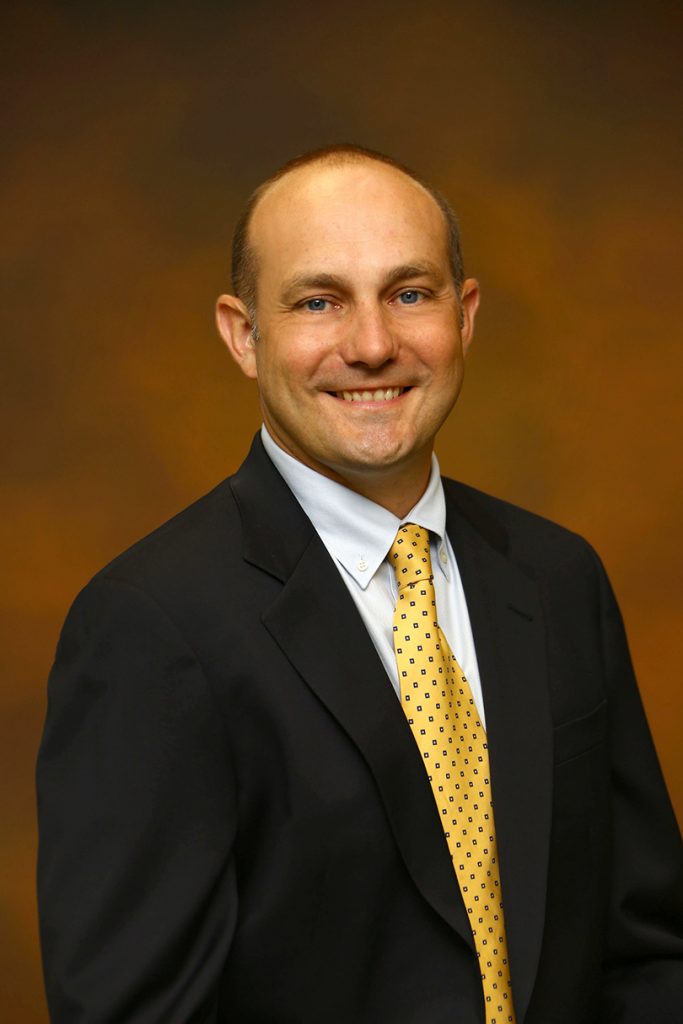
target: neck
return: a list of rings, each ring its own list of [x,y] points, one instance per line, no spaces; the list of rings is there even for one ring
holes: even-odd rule
[[[432,445],[412,454],[410,458],[397,465],[382,467],[372,466],[368,467],[324,464],[308,456],[305,452],[293,448],[282,442],[271,428],[266,424],[269,436],[282,450],[311,469],[358,493],[386,509],[400,519],[408,513],[424,494],[430,480]]]
[[[305,453],[295,452],[273,436],[268,429],[268,434],[283,451],[316,472],[352,490],[392,513],[399,519],[408,514],[424,495],[431,471],[431,448],[412,457],[410,461],[397,466],[358,468],[329,466],[306,457]]]
[[[324,474],[339,482],[386,509],[401,520],[411,510],[423,495],[429,482],[431,467],[431,457],[420,467],[419,472],[400,472],[395,469],[380,474],[375,470],[371,472],[357,472],[338,474],[329,471]]]

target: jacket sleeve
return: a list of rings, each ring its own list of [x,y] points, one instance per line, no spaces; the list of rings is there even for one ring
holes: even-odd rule
[[[621,614],[606,573],[597,555],[592,551],[600,584],[604,671],[608,693],[612,774],[612,855],[607,948],[603,968],[601,1024],[641,1024],[652,1020],[660,1024],[675,1024],[683,1019],[683,845],[657,758],[636,683]]]
[[[234,932],[237,904],[233,849],[236,821],[236,793],[225,733],[202,667],[174,624],[150,596],[126,582],[98,577],[78,596],[64,624],[48,686],[48,711],[37,764],[39,834],[38,887],[41,938],[47,996],[52,1024],[197,1024],[214,1021],[218,981]]]

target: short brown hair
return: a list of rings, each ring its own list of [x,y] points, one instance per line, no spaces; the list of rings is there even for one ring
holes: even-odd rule
[[[380,152],[351,143],[341,143],[311,150],[288,161],[251,193],[237,223],[232,239],[232,278],[234,294],[245,303],[255,329],[257,264],[255,254],[249,240],[249,229],[253,214],[260,200],[273,184],[294,170],[315,163],[342,164],[366,160],[375,161],[395,168],[423,187],[438,205],[444,217],[447,234],[447,243],[452,276],[459,296],[464,279],[464,271],[458,222],[454,212],[444,196],[436,189],[403,164]]]

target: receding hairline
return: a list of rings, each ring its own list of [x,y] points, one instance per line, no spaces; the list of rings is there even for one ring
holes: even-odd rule
[[[289,179],[298,175],[315,174],[316,170],[329,169],[335,170],[354,165],[375,165],[401,175],[405,179],[420,190],[434,205],[441,214],[441,211],[432,193],[419,179],[401,167],[368,155],[351,153],[342,156],[332,155],[320,157],[302,164],[292,167],[283,173],[269,178],[258,187],[254,194],[255,200],[251,206],[248,226],[250,227],[257,211],[265,199],[275,190]]]

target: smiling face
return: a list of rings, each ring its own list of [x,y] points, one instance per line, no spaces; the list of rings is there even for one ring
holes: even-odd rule
[[[257,378],[264,420],[272,437],[283,449],[308,466],[394,509],[416,503],[427,483],[434,437],[456,400],[462,383],[464,352],[469,343],[478,296],[475,280],[466,281],[459,299],[451,274],[443,214],[427,191],[402,172],[374,161],[364,160],[340,165],[314,164],[291,172],[268,189],[254,212],[250,234],[258,266],[257,307],[260,340],[251,338],[247,311],[239,299],[223,295],[218,302],[218,326],[230,350],[247,376]]]

